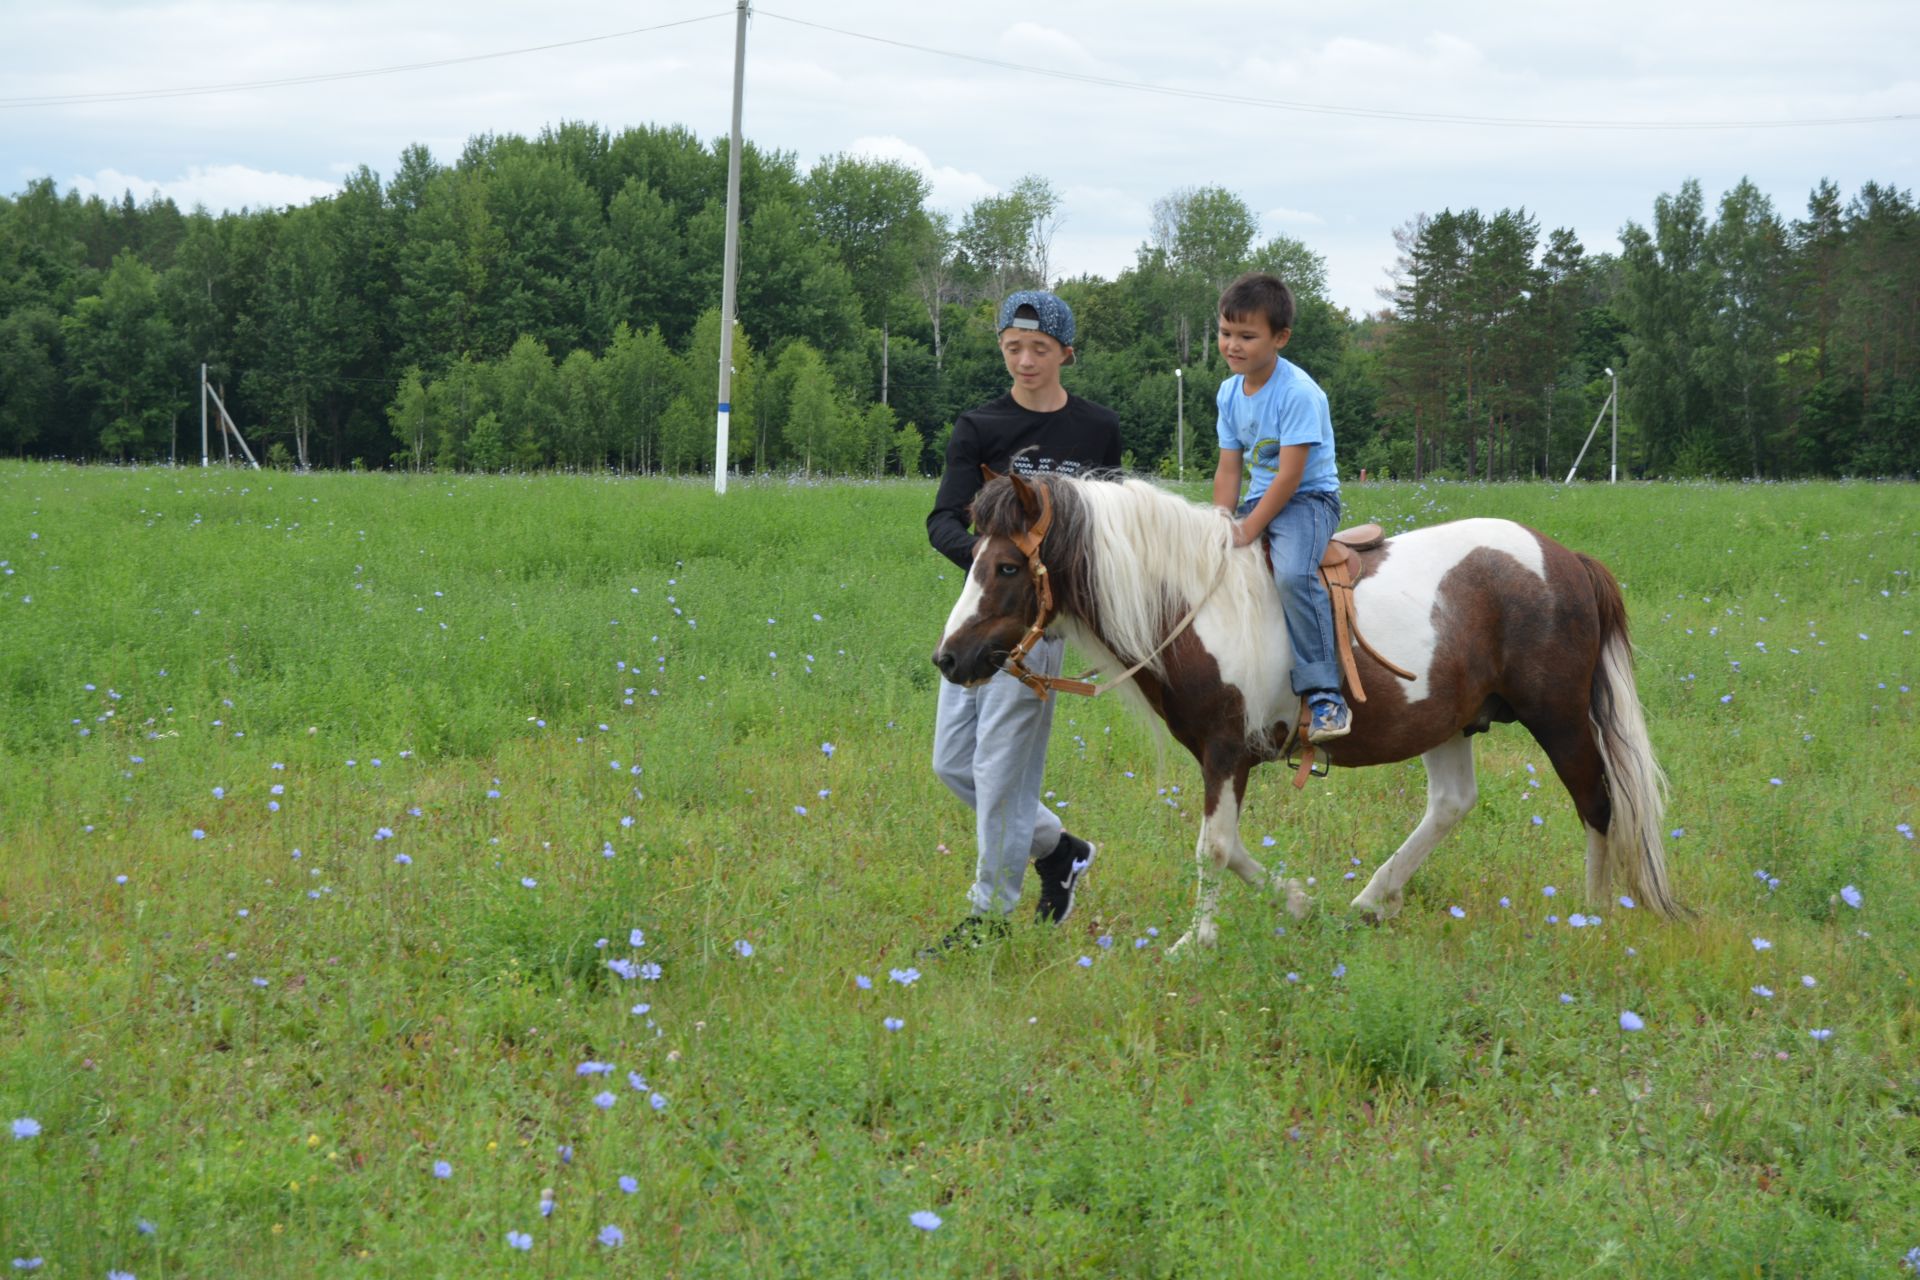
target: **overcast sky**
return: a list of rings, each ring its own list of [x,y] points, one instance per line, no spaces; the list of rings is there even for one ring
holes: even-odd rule
[[[1184,186],[1217,184],[1239,193],[1260,216],[1263,234],[1292,234],[1328,258],[1333,299],[1357,311],[1372,309],[1394,255],[1391,229],[1422,212],[1526,205],[1546,228],[1571,225],[1591,251],[1613,250],[1624,222],[1649,220],[1654,197],[1696,176],[1711,198],[1748,175],[1792,218],[1821,177],[1850,193],[1868,178],[1912,188],[1920,146],[1920,7],[1914,0],[1708,3],[1387,3],[1194,5],[1113,0],[1035,4],[776,0],[758,9],[748,30],[744,131],[757,145],[795,152],[802,167],[839,150],[898,157],[926,171],[936,204],[954,211],[1039,172],[1065,197],[1054,270],[1114,276],[1134,260],[1153,199]],[[420,141],[449,161],[474,132],[534,133],[549,122],[680,123],[711,139],[727,131],[734,23],[727,0],[540,4],[186,0],[174,3],[0,0],[0,188],[13,193],[37,176],[116,198],[125,189],[219,209],[307,202],[363,162],[387,178],[403,145]],[[44,106],[21,99],[265,81],[483,55],[691,19],[708,20],[538,52],[384,75],[187,96]],[[1561,123],[1535,128],[1344,114],[1348,111]],[[1581,127],[1579,122],[1740,123],[1740,127],[1654,130]],[[1753,123],[1898,116],[1904,120],[1760,127]],[[885,44],[788,20],[794,18],[896,42]]]

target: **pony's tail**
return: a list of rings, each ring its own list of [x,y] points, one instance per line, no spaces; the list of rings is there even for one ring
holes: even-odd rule
[[[1616,581],[1605,565],[1582,553],[1578,556],[1592,583],[1598,609],[1600,650],[1590,692],[1590,721],[1603,762],[1610,801],[1610,817],[1597,864],[1589,862],[1588,895],[1596,901],[1606,896],[1614,878],[1624,885],[1638,903],[1669,919],[1692,914],[1672,893],[1663,848],[1663,820],[1668,781],[1654,756],[1636,686],[1624,601]]]

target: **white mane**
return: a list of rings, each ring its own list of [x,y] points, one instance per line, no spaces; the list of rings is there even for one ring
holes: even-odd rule
[[[1205,597],[1192,628],[1221,667],[1221,676],[1240,690],[1248,712],[1247,737],[1260,739],[1293,700],[1285,677],[1292,662],[1277,592],[1258,545],[1233,549],[1231,517],[1217,506],[1195,504],[1137,478],[1119,482],[1071,481],[1091,526],[1084,536],[1090,548],[1092,589],[1101,629],[1097,637],[1077,619],[1064,620],[1076,645],[1113,663],[1107,673],[1114,676],[1152,652],[1193,605]],[[1164,654],[1156,654],[1145,668],[1164,677]]]

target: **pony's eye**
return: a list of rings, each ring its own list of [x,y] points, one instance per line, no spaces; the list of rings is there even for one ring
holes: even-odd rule
[[[1020,565],[1009,562],[998,565],[997,572],[1002,577],[1010,577],[1017,576],[1021,570]]]

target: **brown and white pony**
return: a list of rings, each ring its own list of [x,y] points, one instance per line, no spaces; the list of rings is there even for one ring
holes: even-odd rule
[[[1354,594],[1359,630],[1380,654],[1415,674],[1404,682],[1359,650],[1355,656],[1368,701],[1354,703],[1351,735],[1317,748],[1340,766],[1379,765],[1421,756],[1430,780],[1425,815],[1352,902],[1353,908],[1378,921],[1399,912],[1408,878],[1477,801],[1471,736],[1497,722],[1520,721],[1543,747],[1586,827],[1586,891],[1598,903],[1616,881],[1640,904],[1666,917],[1685,913],[1670,888],[1661,842],[1665,779],[1653,755],[1634,681],[1624,604],[1614,577],[1601,563],[1514,522],[1476,517],[1403,533],[1366,552]],[[1238,820],[1251,767],[1282,755],[1299,706],[1289,684],[1290,650],[1279,598],[1259,546],[1233,549],[1229,516],[1137,481],[1012,476],[990,479],[972,504],[975,527],[984,536],[933,659],[947,680],[970,685],[993,677],[1042,608],[1037,576],[1016,541],[1040,520],[1044,485],[1051,517],[1035,553],[1052,587],[1046,627],[1064,634],[1111,675],[1146,659],[1129,688],[1200,763],[1205,813],[1196,849],[1200,883],[1194,924],[1175,946],[1213,944],[1220,868],[1262,888],[1270,878],[1241,842]],[[1309,906],[1303,887],[1291,879],[1273,882],[1297,916]],[[1191,609],[1192,625],[1165,643]]]

